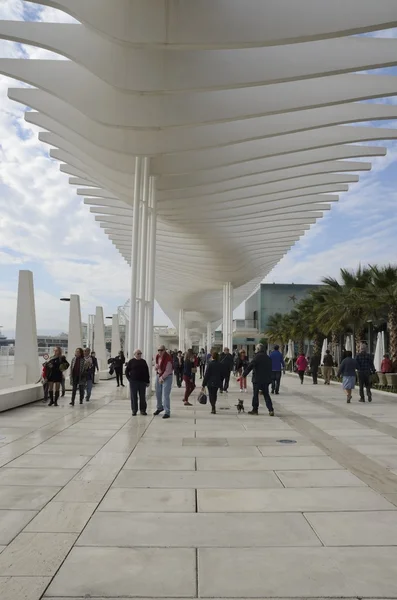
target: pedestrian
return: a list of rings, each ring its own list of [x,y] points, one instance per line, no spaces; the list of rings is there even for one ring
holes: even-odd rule
[[[342,388],[346,391],[347,397],[347,403],[351,402],[352,395],[352,391],[355,387],[356,379],[356,371],[358,367],[357,361],[352,357],[352,351],[346,351],[346,357],[342,361],[339,367],[338,372],[338,377],[343,377],[342,384]]]
[[[310,359],[310,363],[309,364],[311,376],[312,376],[313,384],[318,384],[318,372],[321,360],[321,358],[318,354],[314,354]]]
[[[331,351],[327,349],[324,356],[323,363],[323,367],[324,385],[330,385],[330,382],[332,374],[332,369],[334,365],[333,357],[332,356],[330,352]]]
[[[95,375],[96,371],[99,371],[98,359],[96,358],[96,354],[93,350],[91,353],[92,366],[93,370],[92,380],[94,385],[96,384],[95,379]]]
[[[183,380],[185,384],[185,388],[184,403],[185,406],[191,406],[193,405],[189,402],[189,398],[195,388],[194,375],[193,371],[195,362],[194,361],[194,356],[192,350],[188,350],[185,355],[184,359],[184,363]]]
[[[125,357],[123,352],[119,351],[118,355],[109,361],[113,365],[114,371],[116,375],[116,379],[117,387],[121,387],[120,386],[124,387],[123,380],[123,367],[125,363]]]
[[[136,417],[138,410],[138,394],[139,396],[139,406],[140,414],[147,417],[146,389],[150,384],[150,376],[148,364],[142,357],[142,351],[138,349],[134,353],[134,357],[127,362],[125,373],[126,377],[130,385],[131,403],[132,415]]]
[[[389,354],[385,354],[381,363],[381,372],[384,374],[393,372],[393,367],[392,362],[389,356]]]
[[[230,380],[230,376],[233,369],[234,361],[233,357],[230,353],[229,348],[225,347],[220,357],[220,363],[222,364],[223,374],[223,379],[221,388],[220,393],[226,392],[227,394]]]
[[[356,357],[358,376],[360,395],[360,402],[365,402],[364,387],[367,393],[368,402],[372,402],[371,381],[371,375],[376,373],[376,371],[373,360],[372,356],[368,353],[367,344],[361,344],[359,352]]]
[[[279,394],[282,370],[285,374],[285,364],[283,356],[279,349],[279,345],[275,345],[273,350],[270,354],[270,358],[272,362],[272,377],[271,392],[277,395]]]
[[[184,361],[182,351],[179,350],[177,353],[174,353],[173,362],[173,367],[176,380],[177,387],[181,389],[183,377]]]
[[[158,353],[156,356],[155,364],[156,372],[156,390],[157,408],[153,415],[157,416],[164,411],[165,413],[162,419],[166,419],[170,418],[170,395],[172,386],[173,372],[172,359],[169,353],[167,353],[164,345],[161,345],[158,349]]]
[[[247,393],[247,378],[243,377],[243,373],[249,362],[246,354],[245,350],[241,350],[238,355],[236,362],[236,372],[238,375],[238,380],[240,384],[240,392],[244,392]]]
[[[199,360],[200,378],[201,380],[204,376],[206,365],[206,353],[204,349],[202,347],[198,355]]]
[[[264,397],[267,408],[270,416],[274,416],[274,410],[270,394],[269,393],[269,386],[272,380],[272,362],[265,350],[265,346],[259,343],[256,347],[256,354],[252,360],[243,371],[243,377],[247,377],[250,372],[253,371],[252,384],[253,382],[253,389],[252,410],[247,414],[254,415],[258,415],[259,403],[259,392],[262,392]]]
[[[71,406],[75,406],[75,401],[77,390],[79,388],[79,394],[80,404],[83,404],[86,383],[87,377],[87,364],[84,358],[84,352],[82,348],[77,348],[74,356],[71,362],[70,375],[70,381],[72,389],[72,396],[70,404]]]
[[[211,414],[216,414],[216,410],[217,394],[219,389],[221,388],[222,380],[223,367],[219,361],[219,355],[217,351],[213,351],[211,355],[211,361],[209,362],[205,371],[202,387],[203,393],[207,386],[209,399],[211,406]]]
[[[49,388],[49,384],[47,378],[46,364],[45,361],[42,365],[42,368],[40,382],[43,386],[43,391],[44,397],[42,402],[47,404],[48,398]]]
[[[58,406],[58,401],[60,393],[60,387],[62,383],[63,372],[69,368],[69,364],[66,359],[66,357],[62,354],[62,350],[58,345],[54,349],[54,355],[45,363],[46,377],[48,384],[48,394],[50,401],[48,406]]]
[[[197,354],[193,352],[193,348],[189,351],[192,353],[193,357],[192,377],[192,380],[195,387],[195,385],[196,376],[199,366],[199,359]]]
[[[93,384],[93,365],[90,348],[84,348],[84,357],[86,364],[86,393],[85,397],[87,402],[89,402],[91,397]]]
[[[308,362],[306,358],[304,352],[300,353],[296,361],[295,366],[296,369],[298,373],[301,383],[302,385],[304,381],[304,375],[306,370],[308,366]]]

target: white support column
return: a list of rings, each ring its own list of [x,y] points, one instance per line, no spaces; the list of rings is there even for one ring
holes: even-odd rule
[[[93,349],[93,329],[94,315],[88,315],[87,328],[87,332],[86,347]]]
[[[137,346],[141,349],[145,356],[146,347],[145,340],[145,316],[146,292],[147,270],[147,244],[148,236],[149,214],[150,179],[149,175],[150,171],[150,158],[146,157],[143,159],[142,196],[141,219],[141,233],[139,242],[140,246],[140,259],[139,270],[138,293],[137,335]]]
[[[129,333],[129,319],[125,318],[125,330],[124,345],[123,349],[126,356],[126,357],[131,358],[129,354],[129,343],[128,339]]]
[[[179,346],[178,350],[180,350],[184,353],[186,350],[186,340],[185,319],[185,313],[184,309],[180,309],[179,314],[179,327],[178,331],[179,335]]]
[[[35,305],[33,277],[33,272],[26,270],[20,270],[19,275],[17,305],[16,328],[13,385],[17,386],[36,383],[40,377],[38,354],[37,335]]]
[[[70,362],[75,353],[76,348],[83,346],[82,337],[82,324],[81,317],[80,296],[78,295],[71,294],[70,299],[69,322],[68,345],[68,358]]]
[[[211,322],[207,322],[207,335],[206,342],[207,340],[206,347],[207,353],[211,352],[212,346],[212,327]]]
[[[233,348],[233,289],[232,284],[229,282],[223,285],[223,346],[229,348],[231,352]]]
[[[140,213],[140,195],[141,179],[142,157],[136,157],[135,162],[134,196],[133,201],[133,213],[132,236],[131,261],[131,276],[130,299],[130,308],[129,331],[128,339],[129,343],[129,356],[131,357],[135,348],[136,340],[135,336],[136,316],[136,306],[138,275],[138,261]]]
[[[104,371],[107,367],[107,357],[105,341],[105,337],[104,316],[102,307],[96,307],[95,321],[94,326],[95,344],[95,348],[96,356],[98,360],[99,370]]]
[[[151,373],[151,368],[154,351],[153,345],[154,341],[154,309],[155,287],[156,253],[157,217],[156,179],[152,177],[150,179],[149,208],[148,263],[148,270],[146,290],[146,300],[145,307],[146,315],[145,324],[146,330],[145,334],[146,340],[146,358]]]
[[[116,357],[121,349],[120,332],[119,323],[119,319],[118,314],[112,314],[112,326],[111,349],[111,356]]]

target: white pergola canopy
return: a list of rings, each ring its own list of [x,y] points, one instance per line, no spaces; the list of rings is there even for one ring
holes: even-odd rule
[[[204,333],[207,322],[218,323],[222,318],[222,285],[229,281],[234,287],[233,307],[239,306],[286,253],[358,177],[357,173],[371,169],[369,158],[385,154],[385,150],[365,142],[397,139],[397,130],[355,124],[397,118],[397,106],[363,101],[397,95],[397,77],[359,72],[397,64],[397,40],[360,37],[355,34],[397,27],[397,0],[181,0],[42,0],[41,4],[58,8],[75,17],[77,24],[0,21],[0,37],[42,47],[65,56],[69,61],[0,59],[0,72],[34,87],[9,89],[10,98],[32,108],[25,119],[43,129],[39,139],[52,146],[51,156],[59,161],[103,230],[128,263],[131,258],[135,156],[150,157],[150,174],[156,177],[157,207],[156,299],[175,324],[181,307],[186,310],[186,327]]]

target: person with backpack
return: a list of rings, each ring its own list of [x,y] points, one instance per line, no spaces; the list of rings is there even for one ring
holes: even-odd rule
[[[217,394],[220,389],[222,385],[223,373],[223,369],[221,364],[219,361],[219,355],[217,351],[213,351],[211,355],[211,360],[208,364],[207,368],[205,372],[203,381],[202,386],[202,392],[204,392],[206,386],[208,390],[209,399],[212,409],[210,414],[216,414],[216,410]]]
[[[325,355],[323,359],[323,369],[324,381],[324,385],[330,385],[332,370],[334,363],[333,358],[330,352],[331,351],[327,349]]]

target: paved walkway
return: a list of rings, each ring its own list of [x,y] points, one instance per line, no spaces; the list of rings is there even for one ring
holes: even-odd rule
[[[126,390],[116,391],[113,382],[98,385],[91,405],[68,407],[68,400],[56,410],[39,404],[0,414],[0,600],[26,600],[80,598],[305,598],[310,597],[397,598],[397,401],[375,393],[373,404],[346,404],[339,386],[300,385],[297,377],[285,376],[276,405],[276,418],[267,417],[265,409],[259,417],[237,416],[235,405],[239,394],[235,391],[221,398],[217,416],[210,416],[208,407],[183,407],[180,390],[173,390],[173,413],[170,421],[149,417],[131,417]],[[243,396],[247,410],[251,396]]]

